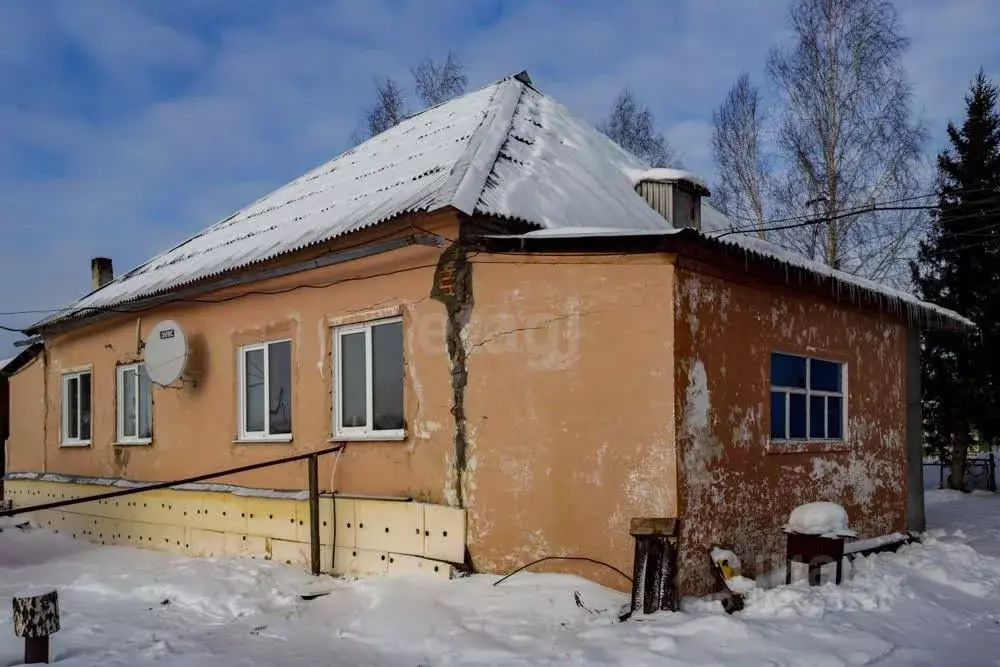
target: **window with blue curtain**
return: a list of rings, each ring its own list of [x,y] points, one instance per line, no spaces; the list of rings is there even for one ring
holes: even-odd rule
[[[839,362],[789,354],[773,352],[771,356],[771,440],[822,440],[839,441],[844,439],[845,407],[845,365]]]

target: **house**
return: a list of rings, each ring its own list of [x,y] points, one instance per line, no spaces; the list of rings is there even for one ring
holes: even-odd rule
[[[651,170],[535,88],[523,72],[415,115],[113,280],[106,261],[95,263],[93,292],[32,327],[38,355],[11,377],[8,495],[18,504],[84,495],[141,481],[172,480],[345,443],[343,453],[322,462],[323,520],[324,567],[337,572],[444,571],[451,562],[483,572],[503,572],[549,554],[589,556],[629,572],[632,558],[631,517],[679,517],[681,592],[696,594],[712,589],[707,549],[719,543],[738,551],[751,574],[772,565],[783,549],[781,525],[794,505],[819,499],[842,503],[863,537],[921,525],[918,331],[920,327],[970,327],[971,322],[951,311],[815,263],[754,238],[717,232],[724,219],[701,199],[710,193],[696,177],[676,170]],[[234,553],[303,562],[302,464],[227,476],[215,485],[134,496],[128,504],[42,513],[36,520],[86,539],[209,554]],[[165,387],[148,382],[142,347],[154,325],[173,320],[186,334],[188,358],[181,378]],[[628,584],[601,566],[573,563],[557,566],[621,588]]]

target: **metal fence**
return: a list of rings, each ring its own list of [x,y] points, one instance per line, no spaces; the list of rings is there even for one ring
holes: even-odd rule
[[[995,456],[993,452],[983,455],[970,456],[966,461],[965,480],[965,488],[971,490],[980,490],[996,492],[996,465]],[[947,459],[937,461],[924,461],[925,488],[949,488],[951,462]]]

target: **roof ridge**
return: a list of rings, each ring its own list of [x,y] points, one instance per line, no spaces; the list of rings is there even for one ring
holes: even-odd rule
[[[495,84],[496,88],[481,122],[473,134],[462,155],[453,167],[448,179],[442,187],[439,202],[451,205],[466,214],[472,214],[486,185],[489,175],[512,126],[515,111],[527,84],[517,74],[501,80]]]

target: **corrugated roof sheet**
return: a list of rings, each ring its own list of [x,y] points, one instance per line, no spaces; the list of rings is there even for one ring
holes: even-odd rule
[[[169,291],[383,222],[404,213],[453,207],[461,212],[494,215],[534,223],[543,229],[671,231],[670,224],[636,194],[632,176],[648,167],[554,100],[537,91],[523,72],[419,113],[280,188],[99,289],[42,322],[37,327],[86,312],[105,309]],[[752,239],[745,242],[750,249],[814,271],[815,262]],[[729,221],[710,208],[702,217],[705,230],[727,227]],[[837,278],[867,288],[878,287],[897,297],[900,293],[842,273]],[[728,242],[743,245],[743,238],[729,237]]]

